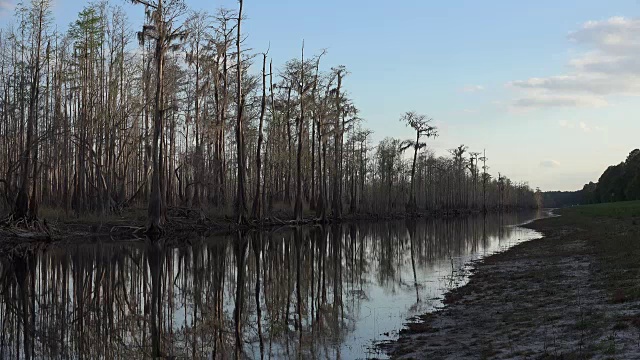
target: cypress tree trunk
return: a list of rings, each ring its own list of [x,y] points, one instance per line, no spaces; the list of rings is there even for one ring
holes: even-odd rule
[[[296,220],[300,221],[302,218],[302,162],[303,140],[304,109],[304,43],[302,48],[301,73],[301,80],[299,85],[300,107],[301,113],[297,120],[298,139],[296,171],[296,192],[295,207],[294,211]]]
[[[263,126],[266,107],[266,61],[267,53],[263,54],[262,79],[262,94],[260,116],[258,134],[258,138],[256,154],[256,191],[253,203],[252,212],[252,216],[254,219],[258,219],[262,217],[261,194],[261,151],[263,140]],[[270,71],[272,71],[271,64],[270,65]]]
[[[237,29],[236,47],[237,55],[237,72],[236,76],[237,84],[237,112],[236,129],[237,161],[237,183],[236,206],[236,216],[238,224],[242,224],[246,222],[246,216],[247,208],[246,204],[245,181],[246,174],[245,163],[245,153],[243,127],[243,109],[244,101],[242,91],[242,78],[241,41],[241,25],[243,4],[243,0],[239,0],[239,7]]]
[[[38,27],[36,37],[36,48],[33,60],[33,73],[30,92],[27,122],[27,134],[25,150],[22,156],[21,182],[15,204],[14,209],[14,214],[15,218],[30,218],[35,219],[37,216],[37,209],[35,196],[32,198],[33,204],[29,205],[29,171],[31,160],[31,151],[35,146],[33,138],[37,120],[40,72],[40,56],[42,37],[42,30],[44,18],[44,13],[43,4],[40,4],[38,18]],[[35,175],[37,167],[37,154],[34,163],[33,179],[34,183],[35,188]]]
[[[166,36],[162,11],[163,0],[159,0],[157,10],[161,19],[155,23],[158,28],[158,36],[155,53],[157,70],[156,75],[156,83],[155,106],[154,123],[152,149],[152,164],[153,170],[152,174],[151,191],[148,206],[148,219],[147,232],[154,233],[162,232],[165,221],[164,201],[163,197],[164,193],[161,188],[161,184],[160,180],[162,168],[161,163],[164,159],[160,154],[160,141],[162,137],[163,118],[164,90],[164,45]]]
[[[336,109],[334,131],[335,131],[334,140],[334,168],[333,191],[333,218],[337,219],[341,218],[342,212],[342,202],[340,194],[340,183],[342,180],[340,168],[340,134],[342,130],[340,126],[341,109],[340,104],[340,94],[342,78],[342,74],[338,72],[338,82],[336,94]]]

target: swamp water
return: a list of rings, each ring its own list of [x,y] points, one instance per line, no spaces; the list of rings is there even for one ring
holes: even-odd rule
[[[187,235],[186,242],[169,240],[124,242],[97,239],[86,244],[49,245],[29,254],[5,254],[0,260],[0,358],[37,358],[136,359],[163,356],[170,358],[247,358],[352,359],[385,358],[374,344],[396,338],[407,319],[442,306],[443,295],[447,290],[464,284],[468,279],[469,262],[539,236],[535,231],[513,226],[541,217],[543,213],[514,213],[441,220],[425,219],[341,224],[219,236]]]

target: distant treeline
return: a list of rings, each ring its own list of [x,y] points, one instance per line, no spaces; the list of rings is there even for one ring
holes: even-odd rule
[[[543,193],[543,202],[545,207],[553,208],[570,206],[575,205],[584,204],[584,198],[582,190],[576,191],[551,191]]]
[[[609,166],[600,177],[597,183],[589,182],[580,190],[572,192],[564,192],[560,191],[548,192],[543,193],[543,199],[545,207],[561,207],[575,205],[636,200],[640,200],[640,149],[635,149],[629,153],[625,161],[613,166]]]

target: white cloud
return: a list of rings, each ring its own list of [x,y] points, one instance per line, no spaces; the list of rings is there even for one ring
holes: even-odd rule
[[[466,86],[462,88],[462,92],[468,93],[479,92],[485,90],[485,87],[481,85],[466,85]]]
[[[607,97],[613,95],[640,96],[640,59],[637,55],[640,51],[640,19],[631,19],[620,17],[614,17],[607,20],[586,22],[581,28],[569,34],[569,40],[576,45],[587,50],[569,61],[569,70],[566,74],[515,81],[508,84],[510,88],[518,90],[522,95],[512,103],[515,107],[534,108],[561,107],[599,107],[608,105]]]
[[[560,163],[557,161],[552,159],[548,159],[540,162],[540,167],[547,168],[556,168],[560,166]]]

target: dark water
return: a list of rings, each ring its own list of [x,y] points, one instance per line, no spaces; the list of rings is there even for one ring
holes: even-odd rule
[[[377,352],[374,342],[395,338],[406,319],[439,307],[445,290],[464,284],[468,261],[538,236],[534,231],[512,226],[542,216],[538,213],[470,217],[465,219],[401,221],[296,228],[264,233],[248,233],[222,237],[188,236],[191,245],[173,246],[169,240],[123,243],[104,241],[83,245],[53,245],[26,255],[15,253],[1,257],[0,280],[0,358],[40,358],[135,359],[159,356],[183,358],[287,358],[316,359],[385,357]]]

